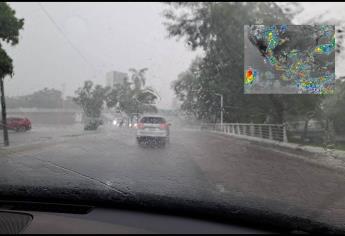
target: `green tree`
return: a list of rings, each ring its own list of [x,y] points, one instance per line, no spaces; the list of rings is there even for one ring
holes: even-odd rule
[[[334,123],[334,127],[336,132],[343,135],[345,134],[345,81],[345,77],[341,77],[343,78],[339,78],[336,82],[335,93],[332,95],[328,96],[323,100],[323,104],[322,105],[325,116],[325,117]]]
[[[62,96],[62,92],[55,89],[51,89],[45,88],[42,90],[40,90],[24,98],[27,100],[28,104],[31,107],[44,108],[62,108],[63,101]]]
[[[19,40],[19,32],[23,27],[24,23],[24,19],[17,19],[15,15],[15,11],[5,2],[0,2],[0,40],[6,43],[10,43],[13,46],[17,44]],[[9,145],[7,126],[6,119],[6,107],[4,89],[4,78],[9,75],[9,76],[13,76],[13,63],[11,58],[7,54],[3,48],[3,46],[0,41],[0,84],[1,98],[2,118],[2,122],[5,146]]]
[[[322,97],[318,97],[318,100],[321,104],[321,109],[317,108],[317,112],[313,113],[315,116],[312,118],[321,119],[326,122],[326,132],[325,136],[327,144],[334,142],[334,132],[341,134],[345,134],[345,121],[344,117],[345,113],[345,88],[344,77],[336,78],[335,85],[335,89],[334,94],[327,95]],[[335,35],[335,40],[336,44],[335,51],[336,61],[344,58],[344,47],[345,25],[342,18],[338,19],[333,17],[331,18],[323,17],[324,12],[319,15],[313,17],[301,23],[307,25],[335,25],[336,34]],[[305,119],[306,124],[305,127],[307,127],[308,118]],[[290,12],[294,12],[293,7]],[[292,8],[289,5],[288,8]]]
[[[132,119],[133,114],[141,114],[145,112],[157,112],[157,108],[153,104],[158,97],[155,92],[153,88],[145,86],[146,82],[145,72],[149,69],[145,68],[139,70],[131,68],[130,70],[131,76],[131,80],[125,79],[123,83],[117,84],[114,87],[108,94],[105,99],[106,103],[109,108],[116,108],[124,113]]]
[[[97,120],[100,116],[102,111],[104,102],[106,99],[107,94],[110,89],[109,87],[104,88],[100,85],[94,85],[92,81],[85,81],[83,87],[78,89],[75,93],[76,93],[76,97],[73,98],[74,102],[80,106],[83,110],[86,117],[88,119],[85,128],[90,127],[95,130],[99,124]]]
[[[91,119],[91,125],[97,126],[92,120],[99,118],[105,103],[108,108],[114,108],[123,112],[132,119],[134,114],[148,112],[157,112],[157,108],[153,104],[157,99],[158,97],[153,88],[145,86],[146,79],[145,74],[146,68],[140,70],[130,69],[132,73],[131,80],[130,82],[126,77],[122,83],[115,84],[113,88],[107,87],[103,87],[99,85],[94,85],[92,81],[85,81],[84,86],[76,91],[76,97],[73,98],[74,102],[80,106],[84,111],[85,115]],[[89,127],[89,124],[85,125]]]
[[[79,108],[72,99],[72,97],[68,96],[64,99],[62,97],[62,92],[54,88],[50,89],[49,88],[45,88],[30,94],[21,96],[11,97],[6,97],[7,108],[41,108],[46,109],[44,108],[53,109],[63,108],[70,109],[75,109]]]
[[[139,90],[143,87],[145,86],[146,80],[145,74],[148,69],[149,68],[145,68],[138,70],[134,68],[130,68],[129,70],[132,74],[131,78],[132,82],[134,85],[135,90]]]
[[[166,20],[165,25],[170,37],[184,38],[192,50],[199,48],[204,51],[204,56],[193,63],[188,71],[180,76],[173,86],[177,95],[182,101],[182,109],[187,110],[191,113],[196,114],[198,118],[214,122],[220,111],[219,97],[215,96],[215,93],[223,94],[225,111],[223,119],[227,122],[264,122],[268,118],[274,123],[281,123],[285,121],[287,113],[294,109],[297,104],[314,102],[310,107],[306,106],[302,109],[313,110],[320,105],[318,100],[310,100],[303,96],[277,95],[245,95],[243,91],[244,63],[243,56],[244,52],[243,31],[244,25],[259,24],[268,24],[290,23],[290,17],[295,14],[285,15],[280,7],[275,3],[266,3],[210,2],[199,2],[195,3],[169,3],[169,7],[164,13]]]
[[[26,108],[62,108],[63,101],[62,96],[62,92],[58,90],[54,89],[51,89],[45,88],[41,90],[40,90],[28,95],[21,96],[15,97],[11,97],[7,98],[7,104],[9,108],[21,108],[19,107]]]

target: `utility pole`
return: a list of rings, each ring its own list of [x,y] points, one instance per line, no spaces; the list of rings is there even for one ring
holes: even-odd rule
[[[6,108],[5,98],[4,89],[4,78],[0,78],[0,82],[1,98],[2,117],[2,124],[3,134],[4,144],[5,146],[9,146],[9,141],[7,125]]]
[[[139,119],[139,102],[135,97],[136,102],[137,100],[136,107],[136,123],[138,123]]]
[[[64,105],[65,101],[65,97],[66,85],[64,82],[62,85],[61,98],[62,96],[62,108],[63,112],[65,108],[65,103]]]
[[[216,93],[215,95],[218,96],[220,96],[221,100],[221,114],[220,112],[221,118],[220,117],[221,120],[221,129],[223,129],[223,109],[224,111],[223,104],[223,95],[221,94]]]

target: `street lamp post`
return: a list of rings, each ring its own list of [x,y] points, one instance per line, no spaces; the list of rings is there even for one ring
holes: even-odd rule
[[[136,118],[138,124],[139,118],[139,103],[141,103],[135,96],[136,104]]]
[[[223,130],[223,95],[221,94],[215,93],[216,96],[220,96],[221,100],[221,115],[220,113],[221,117],[221,130]]]

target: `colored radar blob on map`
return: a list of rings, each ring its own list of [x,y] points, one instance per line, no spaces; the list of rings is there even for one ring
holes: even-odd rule
[[[324,54],[329,55],[334,49],[333,43],[331,44],[327,44],[319,45],[319,46],[315,48],[315,52],[319,54]]]
[[[249,67],[246,72],[245,77],[245,84],[247,85],[251,85],[257,78],[257,71],[252,69],[252,68]]]
[[[280,30],[281,34],[282,33],[286,32],[287,29],[287,25],[281,25]]]
[[[271,94],[277,93],[292,94],[296,94],[300,93],[307,94],[330,94],[334,90],[335,70],[334,52],[336,48],[335,35],[335,27],[331,25],[319,25],[315,26],[305,25],[283,25],[252,25],[245,28],[246,39],[245,56],[245,93],[260,94],[264,93]],[[274,75],[272,80],[268,80],[265,75],[269,71]]]
[[[267,46],[266,52],[269,52],[275,48],[279,43],[279,39],[277,30],[275,26],[271,27],[269,27],[265,33],[265,37],[267,42],[268,48]]]

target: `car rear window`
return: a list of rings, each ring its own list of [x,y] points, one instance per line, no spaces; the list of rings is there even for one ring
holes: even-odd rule
[[[161,117],[144,117],[141,119],[141,123],[159,124],[164,123],[165,123],[165,119]]]

